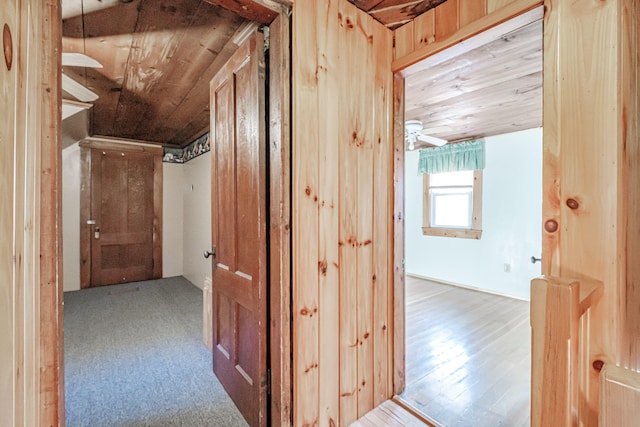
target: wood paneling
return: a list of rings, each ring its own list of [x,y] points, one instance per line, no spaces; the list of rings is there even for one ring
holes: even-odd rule
[[[0,335],[3,344],[0,348],[0,408],[3,414],[3,423],[10,426],[57,424],[61,404],[58,385],[60,372],[58,368],[60,345],[59,261],[56,256],[59,246],[59,214],[58,193],[52,190],[58,186],[59,100],[59,82],[53,70],[58,60],[55,54],[57,42],[51,38],[56,34],[57,3],[53,2],[23,1],[9,1],[4,3],[0,13],[0,22],[3,27],[3,54],[0,63],[0,104],[5,117],[0,135],[0,231],[3,237],[0,247]],[[46,191],[49,204],[42,205],[42,191]],[[40,305],[41,295],[48,300]],[[54,228],[45,231],[45,226]]]
[[[348,425],[390,396],[391,354],[389,333],[391,309],[391,218],[392,152],[391,133],[392,77],[390,70],[392,43],[391,32],[345,1],[323,3],[309,0],[295,2],[293,28],[293,98],[293,334],[294,425]],[[363,78],[353,79],[353,69],[358,69]]]
[[[625,234],[629,224],[637,224],[636,214],[628,210],[629,203],[637,204],[638,194],[630,180],[638,174],[637,154],[628,155],[627,146],[637,145],[638,137],[637,120],[637,55],[628,48],[637,41],[638,21],[630,18],[629,2],[613,0],[595,4],[585,4],[578,9],[563,2],[548,5],[545,26],[543,196],[543,273],[561,277],[571,277],[601,281],[604,285],[603,297],[591,310],[583,328],[590,330],[589,340],[581,343],[582,364],[578,366],[580,403],[577,411],[580,423],[586,426],[597,425],[599,395],[598,368],[605,364],[623,363],[631,369],[640,369],[638,358],[626,358],[637,350],[638,336],[624,324],[624,307],[639,306],[638,295],[626,294],[627,271],[635,271],[638,262],[625,258],[628,250]],[[629,352],[620,352],[624,342],[631,347]]]
[[[15,422],[15,407],[16,403],[15,388],[13,380],[16,368],[14,335],[15,331],[15,316],[20,314],[13,311],[17,308],[14,299],[14,279],[13,275],[14,261],[14,247],[13,243],[14,227],[14,177],[15,125],[15,118],[17,113],[14,107],[18,95],[17,90],[17,74],[15,63],[9,71],[3,55],[0,64],[0,105],[5,115],[6,124],[0,128],[0,139],[7,142],[0,145],[0,234],[7,237],[0,241],[0,305],[0,336],[6,344],[0,347],[0,410],[4,415],[6,422],[10,425]],[[18,22],[18,0],[6,2],[4,7],[0,9],[0,21],[11,33],[11,40],[15,39],[19,31]],[[10,46],[15,59],[18,55],[17,46],[3,36],[3,42]]]
[[[409,67],[440,51],[456,45],[460,48],[466,48],[464,41],[497,25],[511,20],[515,17],[541,5],[543,0],[514,0],[495,10],[486,7],[486,13],[482,14],[482,8],[476,3],[484,3],[479,0],[450,0],[445,3],[419,16],[409,24],[413,26],[413,37],[405,36],[396,41],[396,52],[393,65],[393,71],[402,70],[404,74],[418,71]],[[400,45],[400,43],[408,43],[413,45],[413,49]],[[411,31],[398,28],[394,31],[409,32]],[[427,38],[422,28],[428,28]],[[461,22],[466,24],[460,26]],[[428,36],[433,33],[433,37]]]
[[[319,254],[319,210],[316,203],[319,197],[319,175],[320,121],[318,116],[320,92],[318,86],[329,70],[329,66],[338,61],[336,55],[326,56],[330,63],[309,48],[315,45],[320,53],[319,39],[323,34],[337,35],[336,17],[327,21],[326,27],[318,26],[316,19],[329,18],[327,9],[321,14],[319,2],[304,0],[295,3],[292,26],[292,58],[306,58],[292,63],[292,297],[293,413],[293,426],[314,425],[326,426],[339,423],[336,399],[339,395],[339,369],[325,374],[321,386],[319,337],[320,321],[325,315],[318,313],[325,307],[319,307],[319,275],[323,272]],[[323,364],[338,367],[339,351],[325,353],[325,358],[332,357],[330,361],[325,360]],[[329,304],[333,311],[332,316],[339,316],[337,295]],[[339,337],[339,331],[335,327],[326,333]],[[331,69],[332,75],[338,72],[334,64]],[[328,200],[323,204],[330,207],[332,200]],[[331,318],[327,317],[326,322],[331,324]],[[338,262],[330,267],[338,268]],[[325,386],[329,391],[322,391]],[[321,407],[323,415],[320,419]],[[330,348],[337,348],[335,344]]]

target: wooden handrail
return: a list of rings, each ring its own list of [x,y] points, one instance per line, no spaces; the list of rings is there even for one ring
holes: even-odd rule
[[[601,282],[582,279],[570,279],[545,276],[532,280],[531,289],[532,363],[531,404],[531,426],[567,425],[578,425],[579,375],[582,367],[579,357],[580,322],[582,315],[601,297],[603,287]]]

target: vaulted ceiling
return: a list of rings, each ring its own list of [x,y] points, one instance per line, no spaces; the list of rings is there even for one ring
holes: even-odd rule
[[[209,82],[234,51],[245,35],[259,24],[269,24],[277,14],[265,5],[289,2],[287,0],[62,0],[63,28],[63,51],[83,53],[102,63],[103,68],[63,67],[63,73],[96,93],[100,97],[91,103],[91,134],[159,143],[169,147],[183,147],[207,131],[209,124]],[[541,90],[534,74],[542,71],[532,71],[521,79],[522,89],[513,82],[502,87],[504,95],[514,91],[521,94],[518,99],[501,103],[496,91],[491,96],[492,82],[507,73],[509,67],[532,66],[531,56],[540,56],[541,49],[532,44],[525,41],[527,34],[507,37],[464,58],[455,58],[417,81],[408,81],[407,118],[419,118],[430,126],[454,122],[458,124],[455,131],[439,135],[451,139],[479,133],[471,121],[491,123],[487,116],[509,118],[499,111],[510,111],[514,103],[537,98]],[[390,28],[395,28],[445,1],[437,0],[348,0]],[[482,65],[484,56],[494,57],[500,52],[508,52],[510,64],[504,56],[492,65]],[[485,114],[467,112],[474,102],[480,102]],[[478,85],[485,86],[485,92],[478,92]],[[483,82],[474,82],[477,77],[483,77]],[[75,99],[68,92],[64,98]],[[528,96],[524,93],[533,87]]]

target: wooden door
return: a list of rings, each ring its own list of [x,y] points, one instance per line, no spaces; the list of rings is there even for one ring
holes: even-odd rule
[[[251,426],[266,426],[267,390],[266,338],[267,332],[266,309],[267,286],[266,281],[266,172],[264,66],[263,54],[264,42],[261,34],[257,33],[244,43],[211,82],[212,186],[212,242],[215,247],[213,278],[213,371]]]
[[[91,254],[91,287],[152,279],[154,270],[153,252],[154,196],[154,157],[151,153],[101,149],[91,149],[91,220],[96,224],[90,224]]]

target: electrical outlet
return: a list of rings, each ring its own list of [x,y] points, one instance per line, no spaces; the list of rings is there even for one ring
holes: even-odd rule
[[[509,263],[504,263],[503,265],[503,269],[505,273],[507,273],[511,272],[511,267]]]

